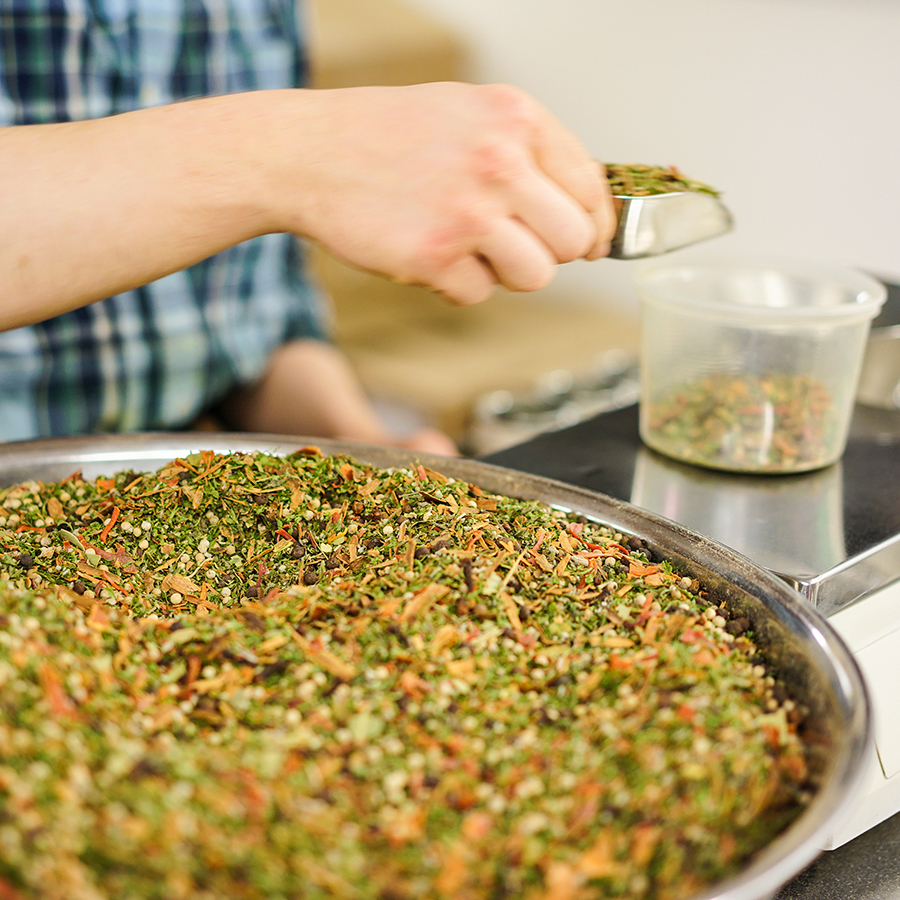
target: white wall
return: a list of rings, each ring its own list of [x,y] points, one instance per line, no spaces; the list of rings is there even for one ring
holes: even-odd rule
[[[671,164],[720,188],[738,223],[734,234],[704,244],[709,254],[763,253],[847,263],[900,281],[900,0],[408,0],[455,27],[472,47],[472,81],[511,81],[531,91],[582,137],[593,154],[600,160]],[[630,263],[608,260],[593,264],[579,263],[564,267],[555,289],[631,304]]]

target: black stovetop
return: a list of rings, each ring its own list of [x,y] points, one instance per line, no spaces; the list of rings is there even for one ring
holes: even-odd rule
[[[849,602],[900,577],[900,411],[856,407],[846,451],[839,463],[815,472],[791,475],[735,474],[704,469],[670,460],[643,445],[638,434],[638,407],[634,405],[600,415],[566,429],[541,435],[523,444],[485,456],[485,461],[575,484],[630,502],[723,543],[790,581],[827,615]]]

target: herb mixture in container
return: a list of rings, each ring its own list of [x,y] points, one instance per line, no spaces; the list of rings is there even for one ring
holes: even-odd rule
[[[308,449],[291,455],[195,453],[151,473],[21,484],[0,493],[0,896],[20,898],[411,898],[685,898],[738,871],[800,814],[809,798],[807,756],[797,732],[804,713],[761,663],[747,622],[665,561],[651,558],[639,539],[531,501],[509,499],[419,466],[385,469]]]
[[[677,460],[707,467],[741,472],[790,473],[817,469],[835,462],[844,452],[868,331],[887,294],[883,285],[861,273],[842,267],[767,259],[714,260],[645,265],[637,270],[636,283],[642,303],[640,434],[646,445]]]

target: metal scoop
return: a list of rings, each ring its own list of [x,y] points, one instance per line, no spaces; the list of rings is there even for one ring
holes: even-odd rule
[[[614,196],[618,219],[618,227],[612,242],[609,258],[634,259],[662,254],[726,233],[733,227],[733,220],[730,211],[713,195],[697,191],[683,191],[643,196]]]

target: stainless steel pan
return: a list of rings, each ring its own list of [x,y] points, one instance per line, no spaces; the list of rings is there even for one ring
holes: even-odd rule
[[[770,662],[801,702],[809,708],[814,730],[820,737],[812,762],[818,786],[811,804],[798,820],[736,876],[689,900],[764,900],[818,855],[824,839],[847,807],[862,772],[862,762],[872,750],[869,704],[860,672],[846,647],[829,625],[797,592],[741,555],[665,519],[603,495],[558,482],[470,460],[438,458],[394,449],[298,437],[193,433],[93,437],[14,443],[0,447],[0,484],[59,480],[80,469],[87,478],[126,469],[147,471],[197,450],[289,453],[311,443],[330,453],[348,453],[364,461],[389,468],[419,461],[447,475],[472,482],[489,491],[525,499],[534,499],[581,514],[643,539],[657,556],[665,557],[750,619],[758,641]]]

